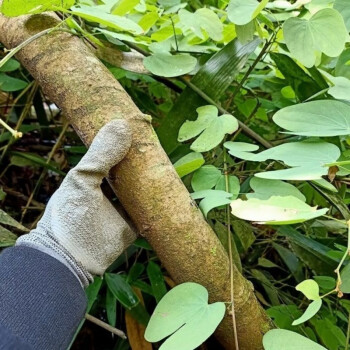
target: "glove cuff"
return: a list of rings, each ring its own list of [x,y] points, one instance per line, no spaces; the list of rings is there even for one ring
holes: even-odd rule
[[[29,233],[31,234],[26,234],[20,237],[16,242],[16,246],[26,246],[43,252],[49,255],[58,260],[66,266],[76,277],[79,281],[82,287],[85,288],[91,283],[93,282],[93,276],[84,268],[82,264],[77,261],[64,246],[61,245],[57,239],[48,232],[44,235],[37,233],[35,229]]]

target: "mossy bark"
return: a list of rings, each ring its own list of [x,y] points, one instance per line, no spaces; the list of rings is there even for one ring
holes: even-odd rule
[[[208,289],[211,301],[230,301],[229,263],[227,255],[220,242],[199,211],[162,148],[152,127],[117,81],[81,40],[65,32],[55,32],[38,39],[21,50],[17,56],[20,61],[40,84],[45,94],[60,107],[86,145],[89,145],[100,127],[113,117],[126,118],[131,124],[133,135],[133,145],[126,158],[112,170],[111,184],[122,204],[140,232],[149,242],[176,283],[191,281],[202,284]],[[234,268],[234,298],[240,350],[249,350],[262,349],[262,336],[272,325],[254,296],[252,285]],[[0,41],[9,49],[15,47],[38,32],[57,25],[59,20],[54,14],[45,14],[10,18],[0,16]],[[234,349],[232,321],[228,312],[215,334],[226,349]]]

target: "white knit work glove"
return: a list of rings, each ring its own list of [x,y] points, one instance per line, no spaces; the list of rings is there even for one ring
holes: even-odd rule
[[[127,122],[123,120],[115,119],[108,123],[98,132],[89,149],[77,166],[68,173],[61,185],[48,202],[45,212],[35,229],[28,234],[21,236],[17,241],[16,245],[27,246],[40,250],[54,257],[64,263],[78,278],[85,288],[93,280],[92,275],[102,275],[107,268],[135,239],[136,235],[105,196],[100,188],[103,178],[107,176],[111,167],[120,162],[129,150],[131,143],[131,134]]]

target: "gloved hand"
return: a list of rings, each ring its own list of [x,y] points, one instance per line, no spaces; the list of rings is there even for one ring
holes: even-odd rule
[[[129,150],[131,143],[131,133],[126,121],[115,119],[104,126],[96,136],[87,152],[76,167],[69,172],[59,188],[50,199],[43,216],[35,229],[28,234],[22,236],[17,240],[16,245],[25,245],[42,251],[54,257],[62,262],[77,276],[81,283],[85,288],[93,279],[92,275],[102,275],[108,266],[132,243],[136,236],[129,226],[103,194],[100,187],[103,178],[107,176],[111,167],[120,162]]]

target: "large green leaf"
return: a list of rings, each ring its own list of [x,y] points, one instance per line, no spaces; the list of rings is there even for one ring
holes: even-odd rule
[[[148,264],[147,269],[147,274],[151,283],[153,294],[158,304],[160,301],[164,296],[167,292],[167,291],[163,275],[160,266],[152,261],[151,260]]]
[[[249,57],[254,51],[260,42],[259,38],[245,45],[240,44],[239,40],[233,40],[221,50],[212,56],[199,70],[190,82],[199,88],[215,101],[219,99],[226,91],[228,87],[240,72],[246,63]],[[161,125],[156,130],[161,143],[166,152],[169,154],[175,150],[179,145],[177,140],[178,136],[178,132],[185,120],[193,120],[197,118],[196,108],[208,103],[187,86],[176,102],[173,108],[162,121]]]
[[[256,17],[261,11],[265,7],[269,0],[262,0],[260,3],[256,0],[231,0],[227,8],[228,17],[230,21],[237,25],[244,25],[248,23]]]
[[[283,197],[279,196],[273,196],[266,200],[262,200],[254,198],[244,201],[240,199],[232,201],[231,206],[232,214],[241,219],[252,221],[262,224],[280,225],[285,224],[290,224],[302,222],[324,215],[329,210],[326,208],[318,210],[308,205],[296,197],[290,196]]]
[[[35,14],[47,11],[51,11],[57,9],[57,7],[62,8],[69,8],[75,4],[75,0],[3,0],[1,8],[1,11],[5,16],[12,17],[28,14]]]
[[[183,54],[172,55],[172,54],[165,52],[157,52],[145,58],[144,59],[144,66],[152,73],[159,76],[168,77],[173,77],[183,75],[188,73],[192,71],[195,67],[197,62],[196,58],[195,58],[190,55],[185,53]]]
[[[263,340],[263,345],[265,350],[297,350],[295,349],[304,350],[327,350],[326,348],[299,334],[288,330],[278,329],[274,329],[269,331],[264,335]]]
[[[284,36],[286,44],[292,55],[307,67],[312,67],[316,61],[317,53],[323,53],[331,57],[335,57],[341,54],[348,37],[348,33],[342,17],[338,11],[328,8],[319,11],[309,19],[299,18],[290,18],[284,23],[283,28]]]
[[[192,34],[193,33],[201,39],[205,39],[203,32],[204,31],[208,34],[210,38],[217,41],[222,39],[223,31],[223,25],[219,18],[215,12],[207,8],[199,8],[194,14],[184,9],[179,10],[179,17],[181,28],[185,30],[189,30]]]
[[[85,6],[79,7],[74,6],[69,13],[80,17],[88,21],[98,23],[105,26],[115,29],[134,33],[135,34],[140,34],[144,31],[138,24],[131,20],[123,16],[114,15],[105,12],[98,8],[98,6],[92,7]]]
[[[0,248],[12,246],[15,244],[17,237],[17,236],[10,231],[0,225]]]
[[[273,117],[274,122],[281,127],[289,131],[287,133],[305,136],[319,136],[324,137],[328,136],[349,135],[350,133],[350,106],[340,101],[328,100],[321,100],[319,101],[313,101],[284,108],[277,112]]]
[[[295,197],[304,202],[306,201],[305,196],[294,186],[288,183],[278,180],[272,180],[253,177],[250,181],[250,186],[254,191],[254,193],[250,193],[245,196],[249,199],[252,198],[267,199],[273,196],[291,196]]]
[[[342,269],[341,274],[341,279],[342,283],[340,287],[341,291],[344,293],[350,293],[350,264],[348,264]]]
[[[346,25],[346,26],[349,32],[350,30],[350,8],[348,0],[335,0],[333,8],[339,11],[339,12],[342,16]]]
[[[223,302],[208,304],[208,291],[202,286],[195,283],[188,282],[175,287],[164,296],[157,306],[146,329],[145,335],[145,339],[150,342],[158,342],[166,337],[171,336],[161,345],[160,350],[193,350],[203,343],[214,331],[224,316],[226,307]]]
[[[310,303],[309,305],[301,317],[293,321],[292,325],[295,326],[303,323],[307,321],[313,317],[320,309],[322,305],[322,300],[323,299],[319,298]]]
[[[208,105],[197,108],[198,118],[196,121],[186,121],[182,126],[179,131],[178,141],[183,142],[198,136],[198,138],[191,144],[191,149],[197,152],[205,152],[210,150],[219,145],[225,136],[227,134],[231,134],[238,129],[238,123],[236,118],[231,115],[227,114],[218,117],[218,108],[212,105]]]

